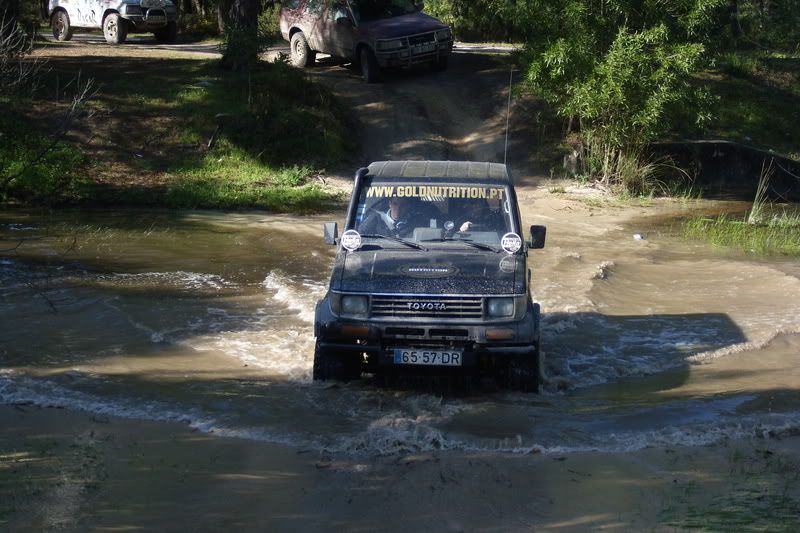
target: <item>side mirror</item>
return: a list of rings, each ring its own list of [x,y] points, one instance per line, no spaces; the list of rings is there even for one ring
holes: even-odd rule
[[[538,225],[530,225],[530,239],[528,243],[528,247],[532,249],[539,249],[544,248],[545,244],[546,232],[546,226]]]
[[[352,22],[348,16],[346,15],[339,15],[335,20],[337,24],[342,26],[351,27],[353,26]]]
[[[414,4],[417,11],[422,11],[424,8],[424,2],[422,1],[420,1]]]
[[[336,222],[328,222],[324,224],[324,243],[331,245],[335,245],[338,239],[338,226]]]

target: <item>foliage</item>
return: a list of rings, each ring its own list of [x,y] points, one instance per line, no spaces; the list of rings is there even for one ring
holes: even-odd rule
[[[688,220],[684,225],[684,233],[687,237],[706,241],[714,246],[738,249],[742,251],[763,255],[774,255],[778,254],[800,256],[800,215],[790,212],[782,212],[774,215],[765,222],[757,224],[751,224],[743,220],[724,215],[714,218],[699,217]]]
[[[306,79],[301,71],[281,62],[272,63],[260,62],[248,72],[216,72],[212,70],[195,74],[205,78],[202,86],[195,86],[169,96],[161,105],[175,113],[180,119],[179,133],[183,137],[178,142],[207,143],[210,134],[219,126],[219,131],[211,153],[221,157],[239,151],[264,164],[278,167],[295,165],[326,166],[340,162],[355,147],[346,107],[340,104],[326,87]],[[147,87],[148,99],[161,94],[159,86]],[[131,102],[131,107],[136,107],[137,102]]]
[[[25,202],[50,203],[58,201],[79,199],[85,189],[86,181],[83,170],[87,163],[84,157],[77,148],[65,142],[51,139],[26,125],[20,116],[7,110],[0,117],[0,176],[19,174],[17,178],[10,182],[7,188],[0,189],[0,200],[5,201],[11,198]]]
[[[705,36],[710,23],[708,11],[720,8],[720,0],[673,2],[671,10],[664,10],[659,2],[645,2],[638,13],[627,0],[605,1],[598,6],[584,0],[565,0],[561,2],[535,2],[538,22],[527,43],[523,59],[531,89],[538,91],[562,117],[577,117],[584,127],[615,148],[622,149],[638,146],[669,129],[669,109],[702,101],[702,94],[697,92],[690,83],[691,76],[704,66]],[[697,121],[708,118],[698,113]]]
[[[247,70],[259,61],[260,54],[264,52],[268,46],[282,40],[279,24],[279,17],[280,9],[273,4],[263,7],[256,1],[259,10],[256,12],[252,6],[249,16],[254,17],[254,23],[231,20],[226,23],[221,48],[223,53],[222,66],[232,70]]]
[[[33,39],[29,37],[13,19],[5,19],[0,12],[0,95],[19,95],[23,93],[34,93],[38,84],[38,79],[44,63],[40,59],[30,57],[33,47]]]
[[[309,212],[323,210],[332,206],[338,198],[322,188],[318,183],[308,180],[313,173],[310,168],[293,166],[276,168],[263,165],[246,153],[230,149],[225,157],[207,156],[200,166],[178,170],[177,179],[168,185],[163,201],[166,206],[177,208],[232,208],[251,207],[267,209],[278,212]]]
[[[520,19],[516,15],[520,2],[519,0],[427,0],[425,4],[425,11],[429,14],[438,18],[449,25],[458,39],[476,41],[518,41],[524,33],[524,27],[519,24]]]
[[[752,206],[747,216],[747,223],[754,224],[762,223],[766,217],[766,213],[768,206],[768,200],[769,180],[774,170],[773,166],[774,160],[771,160],[768,166],[765,160],[762,164],[762,168],[760,177]]]
[[[559,116],[577,122],[584,137],[599,145],[606,161],[624,162],[637,159],[644,145],[671,130],[674,118],[684,116],[687,109],[694,110],[693,121],[699,127],[708,121],[710,100],[707,93],[693,84],[693,77],[706,63],[706,43],[718,19],[717,12],[726,4],[721,0],[680,1],[671,3],[668,10],[658,1],[610,0],[598,3],[587,0],[546,1],[526,2],[527,9],[521,10],[526,22],[526,46],[521,58],[529,89],[540,95],[553,106]],[[604,163],[600,179],[606,183],[615,177]]]
[[[220,35],[218,18],[216,11],[212,13],[207,12],[203,13],[197,13],[185,14],[180,17],[180,33],[184,35],[189,35],[196,38],[209,37],[217,37]]]
[[[82,202],[136,205],[164,205],[177,208],[256,207],[282,211],[292,210],[309,211],[325,209],[340,199],[317,180],[318,170],[339,164],[354,147],[347,111],[325,87],[305,79],[303,72],[282,63],[259,62],[246,72],[231,72],[218,69],[214,60],[192,60],[125,58],[110,65],[104,57],[82,59],[80,66],[97,80],[100,88],[89,107],[114,110],[119,119],[104,124],[111,136],[117,136],[117,127],[127,132],[131,121],[136,121],[138,137],[115,147],[113,154],[104,152],[98,164],[84,169],[89,178],[100,177],[100,183],[63,191],[65,200],[74,200],[78,192]],[[44,88],[64,73],[65,62],[52,59],[53,71],[44,78]],[[135,87],[118,74],[120,68],[135,70],[141,75]],[[26,107],[48,105],[44,100],[20,102]],[[141,120],[143,108],[147,110],[146,120]]]
[[[259,61],[259,55],[269,40],[262,33],[262,26],[259,22],[260,16],[264,10],[264,0],[219,0],[219,12],[224,24],[223,43],[221,47],[223,55],[221,62],[222,67],[231,70],[246,70]]]
[[[753,48],[765,48],[778,49],[792,53],[800,53],[800,0],[737,0],[731,2],[732,9],[729,32],[721,36],[720,44],[726,48],[744,49]]]
[[[30,37],[34,35],[40,24],[42,4],[36,0],[4,0],[0,6],[0,20],[7,22],[12,22],[16,30],[21,31]],[[0,29],[0,36],[6,33]]]

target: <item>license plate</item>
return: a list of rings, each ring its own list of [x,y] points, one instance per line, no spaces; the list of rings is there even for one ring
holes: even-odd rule
[[[414,47],[412,53],[416,55],[418,54],[422,54],[432,52],[435,48],[435,44],[429,44],[425,45],[421,45]]]
[[[446,350],[432,350],[414,349],[398,348],[394,350],[394,363],[398,365],[415,365],[438,366],[462,366],[462,351]]]

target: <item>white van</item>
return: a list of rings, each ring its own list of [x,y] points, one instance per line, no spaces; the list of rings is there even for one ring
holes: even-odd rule
[[[177,34],[177,14],[175,4],[169,0],[49,0],[49,14],[53,35],[57,41],[69,41],[72,37],[74,28],[102,28],[106,41],[110,44],[120,44],[125,41],[129,32],[153,32],[157,40],[164,43],[174,42]]]

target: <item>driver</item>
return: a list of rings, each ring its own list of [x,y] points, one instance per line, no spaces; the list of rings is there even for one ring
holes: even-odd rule
[[[412,221],[416,214],[413,210],[413,203],[411,199],[403,197],[391,197],[389,200],[389,209],[385,212],[381,212],[374,210],[358,227],[358,232],[366,235],[371,234],[378,234],[388,236],[406,237],[410,236],[413,232],[415,225]]]

